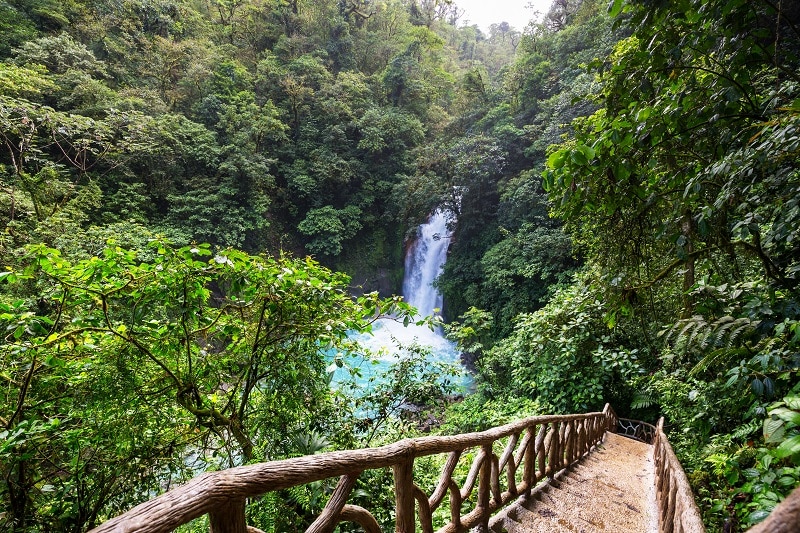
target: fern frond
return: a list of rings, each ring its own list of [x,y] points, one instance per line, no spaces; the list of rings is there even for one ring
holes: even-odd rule
[[[670,329],[666,336],[667,341],[674,338],[674,345],[677,350],[687,351],[694,347],[704,351],[716,348],[734,348],[739,340],[754,330],[758,326],[758,321],[752,321],[746,317],[735,318],[729,315],[721,317],[710,323],[701,316],[696,315],[690,318],[679,321]]]
[[[689,319],[686,319],[681,322],[685,322],[685,325],[678,335],[675,340],[683,338],[687,336],[687,332],[696,328],[700,324],[706,322],[700,317],[696,317],[696,316]]]
[[[652,391],[645,390],[635,391],[631,403],[631,409],[645,409],[657,403],[657,399],[655,395]]]
[[[305,484],[288,488],[289,498],[303,510],[308,511],[312,510],[312,494]]]
[[[688,376],[695,376],[705,371],[716,364],[721,365],[726,368],[731,361],[735,361],[744,356],[747,356],[749,352],[744,348],[737,348],[723,347],[711,351],[697,363],[694,366],[689,372]]]
[[[685,345],[684,350],[687,350],[694,345],[694,342],[698,335],[705,330],[708,325],[704,320],[696,322],[696,326],[689,337]]]
[[[670,343],[670,342],[677,343],[680,338],[684,335],[686,330],[692,326],[693,322],[689,319],[677,321],[670,329],[666,330],[664,336],[665,342]],[[677,331],[680,329],[680,332]],[[681,330],[681,326],[683,326]]]
[[[259,529],[265,533],[278,533],[277,522],[277,509],[279,501],[279,496],[278,492],[268,492],[259,498],[257,506],[249,506],[248,510],[254,507],[258,507],[259,511],[255,514],[257,519],[254,523]],[[254,516],[248,516],[249,521],[253,520]]]
[[[712,323],[708,332],[707,338],[714,338],[713,346],[722,346],[725,333],[730,328],[737,322],[732,316],[725,316]],[[707,341],[703,347],[704,348],[708,347]]]
[[[711,325],[712,328],[719,328],[727,324],[735,322],[736,320],[735,318],[729,315],[726,315],[714,321]]]
[[[695,315],[690,318],[681,320],[676,323],[676,329],[679,325],[683,326],[675,337],[674,345],[676,349],[684,352],[689,350],[694,344],[699,335],[704,337],[708,324],[703,316]]]
[[[736,428],[731,435],[732,439],[735,441],[742,441],[759,433],[761,429],[761,424],[759,420],[753,420]]]
[[[754,328],[751,321],[747,318],[743,318],[736,321],[741,324],[737,328],[733,330],[728,340],[728,345],[730,346],[734,344],[742,335],[746,331],[755,329]]]
[[[704,371],[715,362],[720,355],[723,350],[714,350],[710,352],[697,363],[694,366],[688,373],[689,376],[695,376],[700,373]]]

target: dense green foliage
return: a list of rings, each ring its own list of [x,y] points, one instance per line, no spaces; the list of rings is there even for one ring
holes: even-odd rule
[[[346,447],[386,443],[441,424],[441,432],[481,429],[527,413],[591,411],[610,401],[621,415],[652,421],[662,415],[711,529],[738,531],[763,518],[800,480],[800,7],[770,0],[558,0],[540,21],[518,28],[499,22],[486,35],[476,26],[459,26],[460,9],[447,0],[69,0],[0,0],[0,294],[2,406],[0,410],[0,530],[80,531],[203,470]],[[410,309],[391,293],[399,291],[405,240],[440,205],[450,210],[454,234],[445,268],[437,283],[445,298],[446,330],[465,355],[476,391],[444,410],[454,391],[446,369],[428,363],[425,347],[399,346],[397,364],[365,386],[346,354],[363,352],[347,337],[388,312],[410,320]],[[266,531],[304,530],[332,488],[318,483],[267,496],[249,506],[250,519]],[[382,525],[393,527],[390,473],[366,472],[352,500],[372,508]],[[436,481],[437,463],[421,461],[415,474],[421,487]],[[332,387],[330,372],[337,367],[351,377]]]
[[[367,331],[376,318],[390,314],[403,321],[411,309],[396,298],[381,300],[375,292],[353,300],[346,292],[348,277],[328,271],[311,260],[269,259],[230,249],[212,253],[208,245],[177,249],[156,240],[139,254],[109,245],[99,256],[72,262],[53,249],[42,246],[30,247],[18,270],[3,272],[3,281],[12,289],[27,292],[29,284],[37,287],[38,300],[23,298],[0,301],[0,319],[7,334],[3,350],[4,402],[3,460],[4,492],[16,529],[81,530],[111,513],[119,512],[164,486],[203,470],[308,453],[314,438],[337,448],[370,443],[379,430],[414,423],[388,420],[403,404],[434,405],[453,391],[446,368],[425,365],[426,351],[412,347],[389,372],[368,395],[344,394],[356,385],[344,380],[336,391],[330,388],[329,354],[360,350],[347,336],[354,331]],[[275,507],[263,511],[274,519]]]
[[[633,352],[647,375],[628,383],[638,385],[632,407],[645,408],[638,416],[660,410],[676,430],[674,439],[704,501],[708,522],[741,529],[762,518],[785,492],[797,485],[800,447],[788,433],[778,436],[769,428],[790,416],[770,404],[782,398],[790,404],[798,389],[798,271],[800,256],[797,239],[798,155],[796,134],[798,86],[797,10],[766,2],[685,2],[664,4],[613,2],[619,25],[629,27],[633,34],[615,44],[613,52],[590,63],[600,86],[592,94],[598,110],[573,122],[571,138],[549,154],[545,183],[556,215],[566,221],[590,266],[588,287],[603,304],[603,317],[616,336],[625,331],[621,345]],[[596,359],[608,348],[596,332],[590,348]],[[581,325],[569,334],[577,343],[593,330]],[[528,335],[532,327],[521,321],[516,336]],[[582,309],[570,305],[568,312],[578,318]],[[592,373],[584,369],[579,375],[592,381]],[[768,443],[781,443],[776,451]]]
[[[607,59],[594,63],[603,87],[597,94],[598,111],[573,123],[575,138],[551,153],[546,181],[557,215],[568,221],[596,270],[597,289],[608,303],[608,319],[612,324],[642,317],[650,324],[648,335],[661,334],[648,369],[655,374],[641,382],[643,395],[662,408],[686,432],[679,442],[689,467],[702,469],[701,461],[715,464],[712,476],[696,475],[699,493],[713,502],[708,517],[739,528],[762,518],[783,492],[797,484],[800,448],[795,438],[787,439],[777,451],[751,444],[774,419],[765,417],[772,401],[798,393],[798,312],[800,308],[800,249],[798,245],[798,120],[799,116],[797,7],[783,9],[768,2],[686,2],[669,6],[632,4],[626,7],[633,36],[620,41]],[[685,382],[685,397],[665,384],[676,381]],[[783,441],[771,431],[764,432],[768,442]]]
[[[81,531],[203,470],[385,441],[414,430],[454,391],[445,369],[428,365],[425,348],[412,346],[365,395],[355,380],[331,385],[332,360],[358,379],[359,369],[346,367],[346,354],[364,352],[347,337],[386,313],[407,321],[410,309],[397,298],[384,299],[351,286],[349,276],[333,273],[312,260],[291,258],[308,254],[353,274],[357,284],[389,294],[400,288],[404,236],[440,201],[435,194],[416,204],[405,196],[418,168],[416,150],[435,139],[464,107],[460,78],[487,79],[510,58],[521,34],[506,25],[486,36],[476,27],[456,28],[459,10],[447,2],[260,1],[16,1],[0,2],[0,299],[3,405],[0,409],[0,530]],[[327,494],[321,485],[266,499],[249,510],[264,529],[304,528]],[[389,492],[385,493],[382,520],[391,521]]]
[[[474,220],[462,208],[455,246],[440,284],[459,314],[473,304],[490,311],[495,325],[490,336],[477,310],[469,310],[454,326],[450,336],[478,358],[477,393],[466,410],[453,410],[458,429],[483,427],[497,418],[464,416],[477,405],[508,417],[510,404],[526,410],[571,412],[600,408],[608,400],[621,412],[646,421],[663,415],[712,529],[741,530],[758,521],[800,481],[800,439],[796,430],[800,333],[798,120],[800,116],[798,11],[795,5],[721,0],[669,2],[609,2],[609,12],[595,2],[564,2],[555,7],[544,24],[524,37],[505,80],[513,83],[471,128],[491,126],[487,138],[505,158],[490,206],[483,204]],[[535,200],[540,181],[525,169],[544,167],[550,214],[565,223],[577,254],[585,261],[580,274],[570,282],[568,252],[552,256],[563,236],[548,236],[535,206],[517,207],[516,202]],[[530,161],[515,160],[508,146],[509,131],[518,131]],[[533,286],[546,294],[526,291],[529,280],[546,281]],[[568,286],[552,293],[555,282]]]
[[[310,253],[366,278],[382,272],[380,289],[387,294],[398,289],[404,231],[425,216],[435,199],[411,209],[397,199],[405,180],[415,169],[413,150],[441,130],[460,108],[459,77],[479,68],[475,57],[513,49],[505,33],[487,38],[475,27],[455,29],[458,10],[446,2],[428,2],[414,13],[407,2],[214,1],[100,2],[3,2],[3,42],[9,45],[0,52],[0,129],[2,133],[3,223],[15,229],[7,234],[6,248],[39,241],[55,244],[54,224],[107,224],[136,221],[180,243],[205,242],[253,251],[282,249]],[[66,206],[83,201],[81,212],[64,213]]]

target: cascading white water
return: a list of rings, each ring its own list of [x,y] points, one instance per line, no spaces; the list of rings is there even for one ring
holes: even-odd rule
[[[403,287],[403,299],[418,309],[418,318],[426,317],[441,312],[443,298],[433,283],[444,265],[452,233],[447,226],[447,215],[438,209],[429,218],[427,222],[418,227],[418,237],[409,247],[406,254]],[[372,336],[365,338],[362,342],[371,348],[392,351],[392,346],[398,342],[406,346],[414,342],[430,347],[446,359],[457,359],[457,353],[454,345],[443,336],[439,328],[432,330],[428,327],[411,324],[406,326],[390,319],[382,319],[374,325]]]
[[[406,255],[403,288],[404,299],[418,309],[419,317],[429,316],[442,307],[442,296],[432,284],[444,265],[451,236],[446,224],[446,215],[438,210],[418,230],[418,239],[410,245]],[[445,338],[439,328],[432,330],[426,326],[418,326],[412,323],[406,325],[390,318],[384,318],[374,322],[372,334],[360,334],[351,336],[362,346],[378,356],[378,365],[371,361],[362,364],[357,361],[351,361],[347,364],[361,367],[361,377],[357,379],[360,385],[368,386],[370,376],[386,369],[397,360],[402,347],[408,347],[415,343],[430,348],[430,360],[458,363],[459,355],[454,343]],[[470,380],[464,376],[451,376],[450,378],[466,387]],[[334,381],[346,371],[333,367]]]
[[[443,299],[437,288],[433,286],[434,280],[438,277],[445,263],[452,232],[447,228],[447,217],[441,210],[437,210],[426,223],[420,226],[418,230],[418,238],[408,249],[405,260],[405,273],[403,285],[403,295],[405,300],[418,309],[420,316],[426,316],[441,312]]]

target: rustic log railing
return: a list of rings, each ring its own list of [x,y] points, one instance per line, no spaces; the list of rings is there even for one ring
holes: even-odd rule
[[[664,418],[659,419],[655,434],[654,445],[656,492],[658,511],[659,531],[680,533],[685,532],[693,533],[705,531],[701,516],[685,473],[674,452],[663,430]]]
[[[638,420],[622,418],[618,418],[616,433],[648,444],[654,444],[657,431],[657,428],[651,424]]]
[[[537,416],[482,432],[452,436],[432,436],[405,440],[378,448],[342,451],[245,466],[204,474],[101,525],[91,532],[136,532],[147,533],[168,532],[208,513],[212,533],[251,533],[259,531],[245,524],[246,500],[269,492],[336,477],[340,479],[324,510],[306,531],[310,533],[330,532],[341,522],[356,522],[368,533],[378,533],[382,530],[368,509],[346,503],[359,475],[366,470],[392,467],[394,475],[396,532],[413,533],[417,524],[423,533],[434,533],[433,514],[448,497],[450,519],[438,533],[462,533],[474,527],[486,528],[492,514],[520,496],[529,494],[538,483],[579,460],[601,442],[606,431],[614,431],[618,419],[608,404],[602,412],[571,415]],[[413,482],[414,459],[435,454],[448,454],[438,483],[430,496]],[[464,482],[459,486],[456,473],[460,459],[477,449]],[[470,509],[463,515],[463,507]]]

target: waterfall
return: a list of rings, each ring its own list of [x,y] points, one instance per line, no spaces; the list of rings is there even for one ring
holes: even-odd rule
[[[405,272],[403,284],[403,296],[406,301],[418,309],[420,316],[425,316],[441,312],[443,301],[442,296],[433,285],[434,280],[438,277],[445,262],[448,248],[451,238],[451,232],[447,226],[447,216],[440,209],[431,215],[426,223],[419,226],[417,239],[412,243],[407,252],[405,260]]]
[[[426,223],[418,226],[418,237],[409,247],[406,253],[403,287],[403,296],[405,301],[417,308],[419,317],[440,313],[443,301],[442,296],[433,284],[446,260],[446,256],[452,233],[447,226],[447,212],[438,210],[431,215]],[[406,346],[414,342],[431,347],[438,356],[450,360],[459,359],[453,343],[445,338],[440,327],[433,330],[426,326],[417,326],[412,323],[407,326],[391,319],[381,319],[374,324],[372,336],[361,337],[363,344],[374,349],[382,348],[390,352],[394,351],[396,342]]]
[[[416,308],[422,317],[434,314],[434,309],[442,309],[442,296],[432,284],[444,265],[451,236],[446,224],[447,214],[437,210],[426,223],[418,227],[418,237],[409,247],[406,254],[403,287],[403,298]],[[407,347],[415,343],[430,349],[429,360],[459,363],[459,354],[454,343],[444,337],[440,328],[433,330],[426,326],[418,326],[413,323],[404,326],[402,322],[387,317],[375,321],[371,334],[355,334],[350,337],[379,357],[377,362],[372,360],[365,362],[352,360],[347,363],[360,368],[361,376],[356,380],[365,387],[372,386],[369,380],[375,373],[383,371],[396,361],[400,353],[398,347]],[[448,378],[465,387],[469,387],[469,377],[456,375]],[[335,381],[346,371],[331,365]]]

